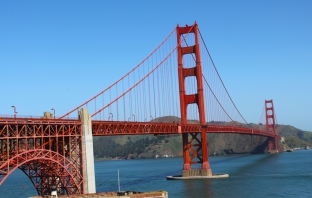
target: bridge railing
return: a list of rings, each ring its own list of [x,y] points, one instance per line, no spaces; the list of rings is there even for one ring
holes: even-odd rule
[[[28,119],[28,118],[33,119],[41,119],[44,117],[42,116],[23,115],[0,115],[0,120],[2,119],[13,118]],[[77,117],[65,117],[61,119],[65,120],[76,120],[79,118]],[[51,118],[52,119],[57,119],[60,117],[57,117],[53,118],[55,117]]]

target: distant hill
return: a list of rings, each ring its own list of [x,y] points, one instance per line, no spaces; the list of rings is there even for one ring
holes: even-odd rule
[[[182,156],[182,139],[181,135],[123,135],[125,136],[94,137],[94,152],[95,158],[99,159],[104,158],[104,159],[119,158],[127,159],[140,158],[152,158],[157,155],[161,157],[165,155],[172,156]],[[207,134],[208,139],[209,155],[219,155],[245,153],[262,153],[266,151],[267,147],[267,138],[258,136],[235,134]],[[288,125],[277,125],[277,133],[285,139],[285,143],[279,143],[279,148],[282,150],[289,148],[301,147],[308,146],[312,147],[312,132],[304,131]],[[172,116],[163,117],[157,118],[152,121],[159,122],[180,122],[179,118]],[[249,125],[256,128],[265,130],[265,126],[263,125],[254,124],[250,123]],[[215,122],[212,124],[229,125],[232,123],[220,122]],[[198,123],[198,120],[190,120],[189,123]],[[240,123],[239,125],[246,125]]]
[[[278,125],[277,129],[277,133],[281,136],[285,137],[285,141],[287,145],[291,148],[302,147],[308,146],[312,147],[312,132],[306,131],[304,131],[289,125]]]

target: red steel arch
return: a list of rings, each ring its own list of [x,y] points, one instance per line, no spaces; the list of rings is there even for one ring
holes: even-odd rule
[[[82,193],[83,177],[81,173],[80,175],[81,170],[77,167],[68,159],[58,153],[50,150],[40,149],[36,149],[34,150],[29,150],[19,154],[7,160],[0,168],[2,170],[6,170],[5,167],[11,167],[7,172],[7,174],[0,177],[0,185],[4,182],[6,178],[18,168],[22,170],[30,179],[37,191],[39,195],[44,195],[51,194],[51,187],[54,186],[57,188],[59,194],[78,194]],[[73,173],[77,174],[79,179],[77,181],[77,177],[73,177]]]

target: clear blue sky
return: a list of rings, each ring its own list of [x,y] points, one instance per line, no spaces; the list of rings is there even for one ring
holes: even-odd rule
[[[139,1],[7,1],[0,0],[0,44],[1,92],[0,115],[13,115],[13,110],[10,106],[15,105],[19,115],[34,115],[41,116],[43,112],[55,107],[57,115],[62,115],[104,89],[135,66],[163,40],[177,24],[183,25],[197,22],[216,65],[223,80],[235,103],[248,122],[258,122],[265,99],[273,99],[279,124],[289,124],[301,129],[312,131],[312,1],[266,0],[258,1]]]

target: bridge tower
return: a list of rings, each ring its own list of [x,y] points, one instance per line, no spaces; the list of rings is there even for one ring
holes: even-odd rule
[[[273,100],[265,100],[265,104],[266,122],[266,129],[268,133],[273,133],[275,137],[273,138],[268,138],[268,152],[273,153],[275,153],[279,152],[278,148],[278,144],[276,130],[276,120],[274,110]]]
[[[181,125],[187,124],[187,106],[190,104],[197,104],[200,121],[202,127],[202,131],[197,133],[190,133],[190,140],[188,132],[182,134],[183,149],[184,163],[182,173],[182,177],[193,176],[211,176],[212,174],[209,162],[208,161],[208,152],[207,139],[205,127],[207,126],[205,117],[204,106],[204,98],[202,76],[202,71],[200,53],[200,49],[198,31],[198,26],[196,23],[192,26],[181,27],[177,26],[176,30],[177,32],[178,54],[178,70],[179,86],[180,98],[181,120]],[[197,93],[193,94],[185,94],[185,78],[194,76],[196,78],[197,84]],[[188,46],[182,47],[182,40],[181,36],[185,34],[194,34],[195,42],[194,46]],[[183,64],[183,55],[187,54],[192,54],[195,60],[195,66],[191,68],[185,68]],[[195,171],[191,169],[191,164],[201,164],[201,171]],[[196,157],[199,161],[193,161]],[[200,138],[196,137],[200,134]]]

